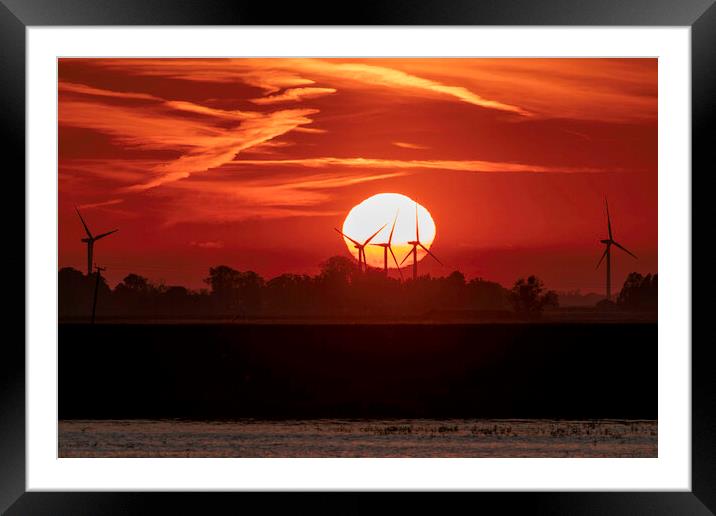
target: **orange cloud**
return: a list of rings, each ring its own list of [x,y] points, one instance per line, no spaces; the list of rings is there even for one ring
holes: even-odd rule
[[[83,84],[61,81],[58,83],[58,90],[61,92],[77,94],[118,98],[149,100],[164,100],[152,95],[144,93],[125,92],[119,91],[114,91],[88,86]]]
[[[260,217],[265,218],[282,218],[290,216],[334,215],[334,211],[319,210],[317,206],[331,200],[330,190],[368,182],[379,181],[405,175],[404,171],[384,173],[337,174],[333,172],[325,172],[294,176],[288,182],[284,178],[273,175],[263,175],[250,179],[241,177],[219,180],[193,178],[189,181],[181,181],[166,185],[162,195],[164,202],[168,202],[177,209],[166,210],[166,224],[170,225],[183,222],[195,222],[199,221],[224,222]]]
[[[526,110],[518,106],[486,98],[462,86],[447,85],[437,81],[417,76],[394,68],[358,63],[343,63],[330,60],[300,59],[292,62],[298,69],[331,76],[334,80],[349,81],[392,88],[398,88],[404,90],[411,90],[415,93],[421,92],[449,96],[464,102],[486,108],[510,112],[527,117],[530,113]]]
[[[297,127],[294,132],[297,132],[309,134],[324,134],[328,132],[327,130],[318,128],[308,127]]]
[[[93,203],[82,204],[78,206],[78,208],[85,209],[90,209],[100,207],[115,205],[123,202],[123,199],[112,199],[110,200]]]
[[[418,150],[426,150],[430,148],[430,147],[422,145],[405,142],[392,142],[392,144],[398,147],[409,149]]]
[[[291,88],[286,90],[279,94],[259,98],[251,99],[250,101],[256,104],[262,105],[293,101],[295,102],[299,102],[305,99],[311,99],[335,93],[337,90],[332,88],[306,87],[308,88]]]
[[[235,160],[231,165],[274,166],[299,166],[315,168],[332,167],[345,167],[407,169],[433,169],[472,172],[496,172],[537,173],[586,173],[601,172],[605,170],[585,167],[558,167],[534,165],[517,163],[474,160],[398,160],[394,159],[321,157],[317,158],[270,160]]]
[[[312,123],[311,115],[318,113],[316,109],[292,109],[263,113],[220,110],[187,102],[163,101],[152,106],[137,107],[78,100],[63,100],[59,106],[59,124],[64,125],[93,129],[109,135],[119,144],[148,150],[172,150],[182,153],[178,158],[156,165],[148,170],[144,180],[126,187],[124,191],[140,191],[188,177],[193,173],[220,166],[234,159],[237,153],[271,140],[300,126]],[[206,116],[206,121],[177,116],[176,111],[186,111]],[[216,123],[225,120],[235,120],[238,125],[229,127]]]
[[[218,82],[239,82],[258,87],[270,94],[286,88],[315,84],[316,80],[305,76],[313,74],[328,83],[332,82],[357,86],[365,86],[398,89],[405,93],[416,95],[443,96],[486,108],[515,113],[522,116],[529,116],[529,112],[519,106],[485,97],[463,86],[445,84],[439,81],[418,76],[387,66],[379,66],[360,63],[348,63],[333,59],[307,59],[259,58],[252,59],[104,59],[97,63],[101,67],[142,75],[158,76],[195,81]],[[297,88],[310,90],[319,88]]]
[[[171,78],[195,82],[233,83],[240,82],[262,89],[270,94],[285,88],[299,87],[314,84],[313,80],[301,76],[295,72],[287,70],[280,66],[282,59],[225,59],[221,58],[195,59],[122,59],[104,59],[92,60],[92,64],[102,68],[138,75]]]
[[[224,83],[241,83],[259,88],[269,95],[287,88],[305,88],[319,81],[329,88],[352,90],[378,89],[397,90],[402,95],[450,98],[485,108],[544,118],[565,118],[614,122],[627,122],[656,119],[656,62],[652,59],[501,58],[457,58],[447,59],[413,58],[323,59],[253,58],[249,59],[101,59],[88,61],[94,67],[130,74],[178,79],[195,82]]]

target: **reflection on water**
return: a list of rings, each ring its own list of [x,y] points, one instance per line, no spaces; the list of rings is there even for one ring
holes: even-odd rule
[[[476,420],[465,419],[443,420],[343,420],[322,419],[289,421],[264,421],[252,420],[209,422],[170,420],[76,420],[59,422],[59,457],[657,457],[657,422],[614,420],[585,421],[519,420]]]

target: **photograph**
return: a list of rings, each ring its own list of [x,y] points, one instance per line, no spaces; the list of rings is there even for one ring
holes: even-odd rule
[[[658,58],[534,57],[302,57],[180,58],[58,57],[57,62],[57,449],[59,458],[168,457],[223,458],[658,458],[659,66]]]

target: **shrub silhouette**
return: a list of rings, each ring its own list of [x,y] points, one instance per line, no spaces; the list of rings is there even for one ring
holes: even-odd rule
[[[644,276],[636,272],[632,272],[628,276],[617,298],[616,304],[623,309],[635,311],[657,311],[658,307],[658,279],[657,275],[648,274]]]
[[[544,282],[532,274],[527,279],[521,278],[516,281],[510,292],[509,299],[514,311],[518,314],[529,317],[539,316],[545,308],[551,307],[558,308],[558,297],[555,291],[544,291]]]

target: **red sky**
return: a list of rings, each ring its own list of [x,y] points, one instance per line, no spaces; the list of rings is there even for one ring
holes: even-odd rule
[[[442,276],[457,268],[469,277],[480,276],[509,285],[520,276],[536,273],[553,289],[604,292],[604,270],[595,270],[606,234],[604,195],[608,196],[615,239],[640,257],[637,261],[615,249],[612,282],[620,287],[628,271],[657,272],[657,59],[400,59],[60,59],[59,64],[59,265],[85,270],[84,232],[73,208],[79,205],[90,228],[97,233],[117,228],[121,231],[96,243],[95,257],[113,286],[131,271],[168,283],[200,288],[210,265],[226,264],[240,270],[254,270],[267,278],[286,272],[316,273],[320,262],[332,255],[349,253],[335,231],[353,205],[378,192],[398,192],[417,199],[431,212],[438,230],[432,249],[448,267],[424,260],[420,271]]]

